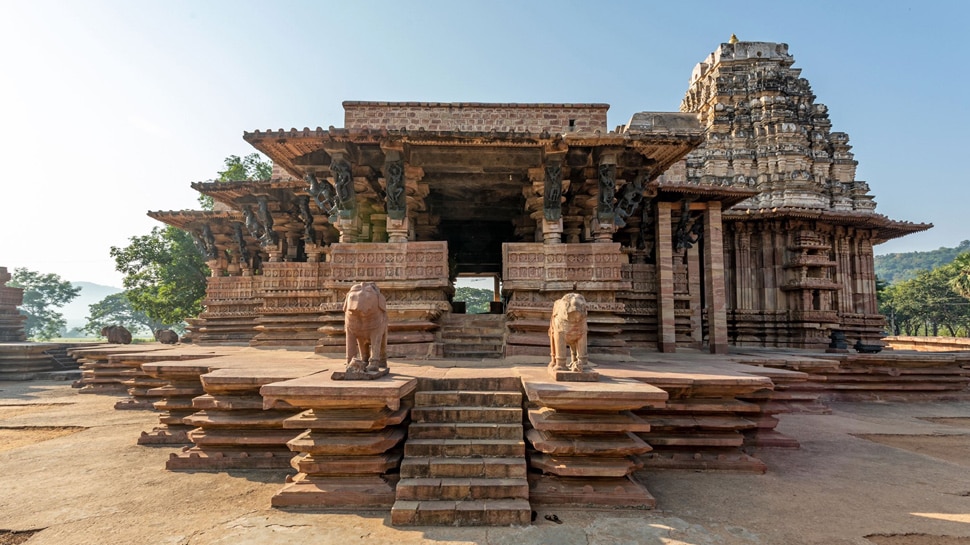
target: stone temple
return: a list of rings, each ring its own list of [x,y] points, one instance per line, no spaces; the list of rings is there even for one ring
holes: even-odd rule
[[[275,163],[270,181],[192,184],[218,204],[212,212],[152,212],[151,217],[197,234],[212,271],[204,313],[192,324],[195,343],[246,342],[255,346],[313,345],[320,354],[342,350],[340,303],[350,284],[377,281],[388,297],[391,314],[389,349],[391,355],[428,356],[542,354],[549,349],[544,331],[553,302],[567,292],[581,292],[590,304],[590,347],[600,352],[622,354],[639,347],[672,353],[683,346],[722,354],[730,346],[825,348],[836,329],[853,342],[878,343],[885,324],[877,309],[872,246],[931,226],[893,220],[878,213],[868,183],[854,179],[856,166],[846,133],[833,131],[827,108],[817,101],[785,44],[731,41],[694,67],[680,113],[638,112],[625,125],[607,127],[607,104],[536,104],[345,102],[344,127],[246,132],[243,138]],[[452,299],[456,278],[468,275],[493,277],[500,335],[469,346],[467,339],[450,339],[444,326],[455,313]]]
[[[525,104],[345,102],[343,127],[248,132],[243,137],[275,163],[270,180],[192,184],[217,203],[213,211],[150,212],[150,216],[193,233],[211,269],[203,313],[191,322],[189,344],[79,347],[69,352],[81,362],[80,393],[128,392],[115,408],[160,410],[158,426],[137,438],[140,444],[185,446],[165,463],[169,470],[294,469],[272,501],[276,507],[389,510],[393,525],[528,525],[536,510],[555,506],[649,508],[657,505],[640,472],[673,470],[765,472],[758,448],[798,448],[798,440],[775,431],[780,413],[829,411],[823,402],[834,399],[949,399],[967,396],[970,352],[924,355],[879,350],[884,320],[877,312],[873,245],[930,227],[878,215],[867,183],[857,180],[847,134],[832,131],[827,111],[815,98],[784,44],[730,41],[695,67],[680,112],[639,112],[611,131],[605,104]],[[375,283],[387,330],[373,346],[386,344],[387,375],[346,381],[344,301],[357,283]],[[548,372],[555,301],[581,301],[582,326],[559,337],[585,367]],[[467,314],[454,296],[458,278],[489,277],[495,287],[489,314]]]

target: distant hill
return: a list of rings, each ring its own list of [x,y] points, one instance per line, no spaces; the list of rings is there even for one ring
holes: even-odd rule
[[[119,288],[86,282],[71,282],[72,286],[81,288],[81,292],[79,296],[71,302],[59,309],[67,322],[67,329],[83,327],[87,323],[87,319],[89,312],[89,305],[100,302],[106,296],[123,291]]]
[[[893,253],[882,255],[876,255],[874,259],[875,271],[878,278],[890,284],[914,278],[919,271],[933,269],[951,262],[960,254],[970,251],[970,240],[964,240],[956,248],[948,248],[942,247],[936,250],[921,252]]]

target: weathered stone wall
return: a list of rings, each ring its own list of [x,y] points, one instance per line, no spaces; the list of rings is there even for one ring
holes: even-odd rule
[[[343,105],[345,110],[345,129],[370,129],[487,132],[491,131],[540,132],[546,131],[553,133],[607,131],[607,104],[515,104],[392,102],[345,101]]]

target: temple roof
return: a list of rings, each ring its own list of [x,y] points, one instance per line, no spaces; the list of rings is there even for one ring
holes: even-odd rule
[[[831,224],[864,229],[876,229],[876,237],[873,243],[878,244],[910,234],[928,230],[934,226],[930,223],[916,223],[891,219],[885,215],[869,212],[861,214],[857,211],[838,211],[819,209],[784,207],[780,208],[755,210],[751,209],[740,210],[736,209],[725,213],[723,217],[725,221],[737,221],[775,219],[821,220]]]

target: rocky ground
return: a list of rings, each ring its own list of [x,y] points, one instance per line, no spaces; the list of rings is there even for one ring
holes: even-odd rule
[[[671,471],[638,473],[659,502],[656,511],[586,510],[538,511],[534,525],[524,528],[394,528],[389,525],[389,512],[323,513],[271,509],[270,497],[279,490],[287,473],[279,471],[245,471],[222,473],[165,471],[165,461],[174,448],[136,446],[137,435],[155,425],[156,413],[113,410],[116,397],[80,394],[63,381],[0,382],[0,545],[136,544],[305,544],[309,543],[484,544],[739,544],[970,545],[970,403],[901,404],[879,403],[834,404],[832,415],[786,415],[778,429],[800,440],[801,450],[767,449],[756,452],[770,467],[765,475]],[[561,525],[546,519],[546,515],[559,517]]]

